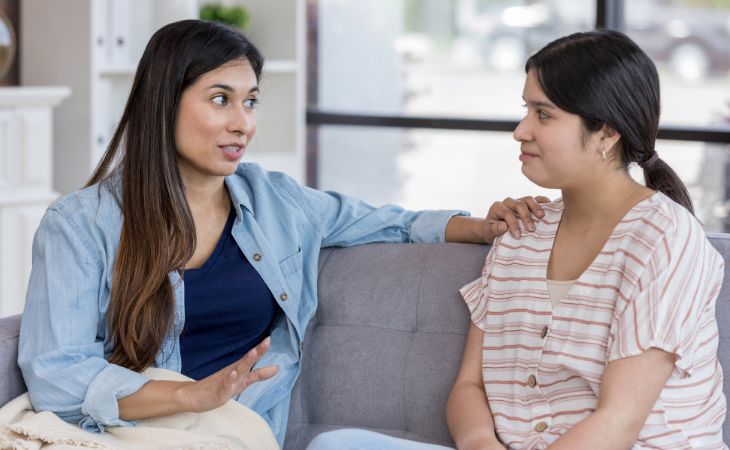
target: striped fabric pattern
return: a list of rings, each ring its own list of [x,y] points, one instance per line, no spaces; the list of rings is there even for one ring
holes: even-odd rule
[[[551,304],[546,283],[547,264],[563,210],[561,199],[544,206],[545,217],[537,222],[534,233],[523,229],[519,241],[506,234],[491,249],[481,277],[461,289],[475,324],[484,331],[482,362],[484,385],[499,438],[511,449],[543,449],[595,410],[603,371],[608,362],[640,354],[652,346],[677,355],[674,371],[632,449],[726,449],[721,433],[727,407],[722,390],[722,372],[717,356],[718,334],[714,305],[723,279],[723,259],[708,242],[699,223],[685,209],[659,192],[632,208],[613,231],[602,251],[554,309]]]

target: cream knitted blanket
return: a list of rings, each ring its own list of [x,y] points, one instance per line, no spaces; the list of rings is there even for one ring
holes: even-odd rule
[[[87,432],[64,421],[51,412],[34,413],[27,392],[0,408],[0,450],[60,450],[75,449],[134,450],[140,449],[159,450],[185,449],[194,450],[273,450],[279,448],[275,438],[267,423],[253,411],[233,400],[219,408],[205,413],[183,413],[172,416],[138,421],[137,427],[108,427],[104,433]],[[152,379],[180,381],[190,380],[181,374],[164,369],[150,368],[143,373]]]

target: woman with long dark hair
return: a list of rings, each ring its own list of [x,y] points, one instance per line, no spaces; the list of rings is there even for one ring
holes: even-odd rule
[[[89,431],[131,424],[134,420],[216,409],[233,397],[257,412],[268,422],[281,444],[286,427],[290,393],[300,369],[301,344],[308,323],[316,311],[317,257],[322,246],[348,246],[373,242],[489,241],[509,228],[516,233],[518,216],[530,224],[530,213],[542,214],[535,200],[496,202],[485,220],[472,219],[457,211],[410,212],[394,206],[375,208],[351,197],[304,188],[282,173],[270,173],[254,164],[238,164],[254,135],[263,57],[250,41],[225,26],[190,19],[165,26],[154,34],[143,53],[122,118],[104,157],[85,188],[59,199],[48,209],[37,232],[33,248],[33,265],[21,327],[19,362],[35,410],[49,410]],[[152,365],[189,375],[191,382],[152,381],[140,372]]]
[[[545,206],[545,215],[518,240],[507,234],[497,239],[488,255],[482,276],[461,290],[472,318],[462,364],[447,403],[447,423],[458,449],[500,450],[511,449],[726,449],[721,430],[726,412],[722,372],[717,355],[718,339],[715,304],[723,279],[723,259],[708,241],[694,213],[686,188],[655,150],[660,110],[659,79],[654,64],[634,42],[618,31],[596,31],[570,35],[549,44],[527,60],[524,92],[526,114],[515,130],[524,175],[539,186],[561,190],[562,198]],[[427,444],[405,443],[359,431],[346,430],[318,436],[310,449],[399,448],[432,448]],[[643,169],[645,185],[633,180],[628,169],[633,163]]]

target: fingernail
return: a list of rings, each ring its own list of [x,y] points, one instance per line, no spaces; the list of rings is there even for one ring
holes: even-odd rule
[[[533,224],[530,224],[526,227],[530,230],[528,231],[535,231],[535,226]]]

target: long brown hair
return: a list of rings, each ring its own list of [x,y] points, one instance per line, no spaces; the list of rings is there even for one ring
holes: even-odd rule
[[[175,306],[174,288],[167,275],[172,271],[181,270],[193,254],[196,244],[196,232],[177,164],[177,154],[174,139],[174,128],[177,109],[183,91],[202,75],[234,59],[246,58],[259,80],[264,59],[254,45],[240,34],[223,25],[197,20],[186,20],[170,24],[157,31],[150,40],[140,61],[127,102],[118,126],[104,155],[86,186],[102,182],[108,184],[119,200],[123,218],[119,247],[114,266],[108,316],[113,347],[109,362],[140,372],[153,363],[173,322]]]

